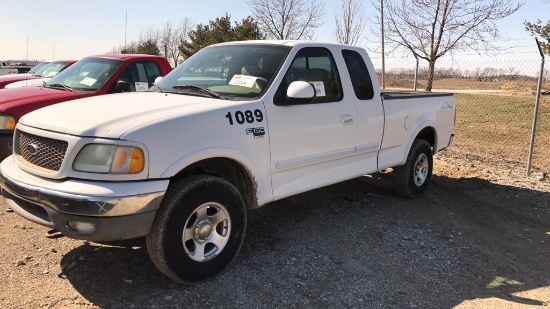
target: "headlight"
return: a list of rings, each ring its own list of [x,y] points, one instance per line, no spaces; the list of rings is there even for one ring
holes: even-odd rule
[[[5,115],[0,115],[0,130],[14,130],[16,123],[16,121],[14,117],[13,116]]]
[[[74,170],[83,172],[100,173],[133,174],[140,173],[144,167],[144,156],[143,152],[140,148],[129,146],[122,146],[103,144],[88,144],[79,153],[76,158],[73,165]]]

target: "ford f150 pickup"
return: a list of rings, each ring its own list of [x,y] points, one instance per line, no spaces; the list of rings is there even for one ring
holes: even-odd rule
[[[46,64],[33,72],[34,68],[28,73],[0,76],[0,89],[16,87],[25,87],[31,85],[41,85],[44,81],[48,80],[68,67],[76,62],[76,60],[61,60]]]
[[[50,106],[25,115],[16,126],[14,142],[14,153],[0,164],[2,194],[8,205],[18,214],[29,220],[57,230],[69,237],[94,241],[108,241],[146,236],[147,249],[152,261],[163,274],[178,282],[199,281],[220,274],[237,255],[245,234],[248,210],[299,193],[393,167],[399,193],[407,197],[415,197],[426,191],[432,172],[432,155],[452,144],[456,103],[451,93],[381,93],[374,68],[365,50],[354,46],[301,41],[248,41],[219,44],[202,49],[153,86],[149,92],[120,94],[83,99]]]
[[[31,111],[50,105],[75,99],[125,91],[147,91],[156,78],[168,74],[171,70],[171,66],[165,58],[158,56],[144,55],[112,54],[87,57],[77,62],[45,83],[43,87],[29,87],[0,90],[0,160],[12,153],[11,145],[13,138],[13,131],[17,122],[22,116]]]

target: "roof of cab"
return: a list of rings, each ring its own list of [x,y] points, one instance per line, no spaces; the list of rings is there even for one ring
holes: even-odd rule
[[[233,45],[259,44],[270,45],[282,45],[286,46],[307,45],[318,45],[318,44],[326,46],[328,45],[335,46],[345,47],[349,47],[352,45],[341,44],[333,42],[318,41],[304,40],[250,40],[246,41],[236,41],[221,43],[212,46]]]
[[[141,58],[148,57],[146,58],[155,57],[164,58],[161,56],[151,55],[145,54],[102,54],[98,55],[89,56],[92,57],[109,58],[122,60],[129,59]]]

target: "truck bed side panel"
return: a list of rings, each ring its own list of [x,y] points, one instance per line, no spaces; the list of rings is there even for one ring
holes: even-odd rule
[[[434,153],[443,148],[447,147],[449,143],[450,137],[453,132],[453,122],[455,103],[452,94],[420,94],[401,93],[392,95],[382,94],[385,113],[384,135],[381,150],[379,154],[379,170],[389,167],[398,166],[404,164],[409,150],[412,143],[420,131],[426,128],[431,127],[435,132],[435,138]]]

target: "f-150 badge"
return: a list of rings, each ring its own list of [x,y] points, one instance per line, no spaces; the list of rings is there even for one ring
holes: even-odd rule
[[[265,134],[265,130],[264,127],[259,127],[257,128],[247,128],[246,130],[246,134],[248,135],[252,134],[254,137],[254,139],[261,138],[263,138]]]

